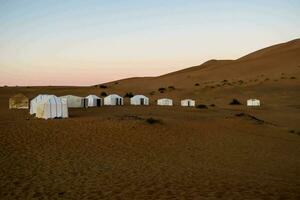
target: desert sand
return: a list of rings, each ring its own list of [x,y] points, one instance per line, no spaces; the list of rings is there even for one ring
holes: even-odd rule
[[[295,40],[290,42],[267,48],[236,60],[219,61],[213,60],[198,66],[158,77],[133,78],[87,87],[0,87],[0,199],[300,199],[300,117],[299,113],[300,103],[300,40]],[[48,93],[58,95],[71,94],[85,96],[89,94],[116,93],[123,96],[128,92],[147,95],[151,100],[151,106],[129,106],[127,97],[125,107],[106,107],[83,109],[69,109],[70,119],[42,120],[29,115],[28,110],[8,110],[8,97],[20,92],[31,98],[40,93]],[[179,99],[192,98],[196,100],[196,104],[205,104],[209,109],[185,108],[178,106]],[[175,103],[174,107],[160,107],[155,105],[155,100],[162,97],[174,98]],[[260,108],[250,108],[245,106],[247,98],[258,98],[263,102]],[[228,105],[233,98],[237,98],[243,105]],[[147,123],[148,118],[159,120],[153,124]],[[162,94],[158,88],[165,88]]]

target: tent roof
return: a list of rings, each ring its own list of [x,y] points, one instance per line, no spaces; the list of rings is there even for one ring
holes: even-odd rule
[[[171,100],[173,99],[165,98],[162,98],[160,99],[157,100]]]
[[[131,98],[149,98],[143,95],[135,95]]]
[[[53,99],[54,100],[56,101],[54,102],[60,102],[61,100],[62,99],[54,95],[48,95],[46,98],[41,101],[40,102],[40,103],[44,103],[48,102],[48,101]]]
[[[106,97],[104,98],[109,98],[113,97],[120,98],[124,98],[116,94],[111,94]]]
[[[184,99],[184,100],[181,101],[194,101],[196,100],[188,99]]]
[[[72,95],[63,95],[65,96],[60,96],[60,98],[83,98],[83,97]]]
[[[28,97],[21,93],[19,93],[14,95],[10,98],[27,98],[28,100]]]
[[[89,95],[85,97],[88,98],[92,98],[97,99],[101,99],[101,98],[95,95]]]

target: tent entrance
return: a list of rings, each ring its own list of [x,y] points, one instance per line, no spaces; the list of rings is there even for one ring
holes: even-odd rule
[[[141,98],[140,101],[140,105],[145,105],[144,98]]]
[[[97,99],[97,107],[100,107],[101,105],[101,99]]]
[[[188,107],[190,107],[190,101],[188,101]]]
[[[116,98],[116,105],[121,105],[122,103],[122,99],[120,98]]]
[[[83,100],[83,107],[86,108],[88,107],[88,100],[89,99],[85,98]]]

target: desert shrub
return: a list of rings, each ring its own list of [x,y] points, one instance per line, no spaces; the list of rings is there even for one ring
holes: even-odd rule
[[[236,99],[232,99],[232,101],[228,104],[233,105],[243,105]]]
[[[175,87],[173,86],[168,86],[168,89],[173,90],[175,90]]]
[[[125,94],[124,97],[126,98],[130,98],[134,96],[132,92],[129,92]]]
[[[208,109],[208,107],[207,106],[203,104],[200,104],[196,106],[196,108],[201,109]]]
[[[266,78],[265,81],[269,81],[269,78]]]
[[[114,84],[119,84],[119,82],[115,82]]]
[[[94,87],[98,87],[98,85],[94,85]]]
[[[148,94],[153,95],[155,94],[155,91],[153,91]]]
[[[297,78],[293,76],[291,77],[289,78],[291,79],[295,79]]]
[[[106,97],[107,95],[107,93],[105,92],[101,92],[101,94],[99,94],[103,97]]]
[[[99,87],[103,89],[109,88],[105,85],[100,85]]]
[[[162,88],[160,88],[157,90],[161,93],[164,93],[166,89],[166,88],[161,87]]]
[[[238,82],[239,84],[243,84],[245,82],[243,80],[239,80]]]
[[[223,83],[228,82],[228,80],[224,80],[221,82],[225,82]]]
[[[195,83],[195,86],[199,86],[200,84],[199,83]]]
[[[151,118],[147,118],[146,121],[148,124],[154,124],[161,123],[161,121],[157,119],[150,117]]]
[[[291,130],[288,132],[295,134],[300,135],[300,131]]]
[[[209,106],[214,107],[215,107],[215,104],[212,104]]]
[[[5,88],[9,86],[5,85],[3,87]]]

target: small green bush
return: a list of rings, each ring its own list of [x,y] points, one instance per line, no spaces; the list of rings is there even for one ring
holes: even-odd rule
[[[151,118],[147,118],[146,121],[148,124],[154,124],[161,123],[161,121],[157,119],[150,117]]]
[[[161,87],[162,88],[160,88],[157,90],[161,93],[164,93],[166,89],[166,88]]]
[[[106,97],[107,95],[107,93],[105,92],[101,92],[101,94],[99,94],[103,97]]]
[[[131,92],[129,92],[125,94],[124,97],[126,98],[130,98],[134,96],[135,95]]]
[[[196,108],[201,109],[208,109],[208,107],[207,106],[203,104],[200,104],[196,106]]]
[[[243,105],[236,99],[232,99],[232,101],[228,104],[233,105]]]

